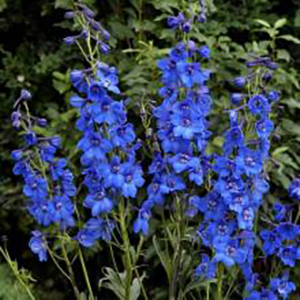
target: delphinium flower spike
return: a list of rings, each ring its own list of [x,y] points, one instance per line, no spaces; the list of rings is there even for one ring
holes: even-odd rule
[[[111,233],[115,226],[115,220],[109,216],[114,208],[118,206],[122,198],[136,198],[138,188],[142,186],[144,182],[142,168],[136,160],[135,151],[139,148],[132,123],[127,122],[127,114],[123,100],[114,100],[113,97],[120,97],[118,70],[114,67],[108,65],[99,60],[100,53],[108,54],[109,48],[106,43],[109,38],[108,32],[103,29],[102,25],[93,19],[95,14],[88,10],[85,6],[80,4],[74,13],[79,22],[84,26],[85,34],[83,38],[87,43],[86,50],[81,46],[82,51],[86,51],[86,56],[91,67],[84,70],[75,70],[71,72],[70,79],[78,94],[73,95],[70,99],[71,105],[78,109],[80,116],[76,124],[77,129],[82,132],[82,137],[76,146],[82,151],[81,162],[85,178],[84,183],[89,191],[84,201],[84,207],[91,209],[91,217],[77,235],[78,240],[84,247],[92,247],[99,238],[107,241],[111,239]]]
[[[66,229],[75,225],[75,221],[73,216],[74,208],[71,198],[76,195],[76,188],[73,182],[73,176],[71,172],[67,167],[67,159],[55,157],[57,150],[60,146],[61,140],[58,136],[49,137],[43,136],[36,131],[36,126],[43,127],[47,126],[47,121],[42,118],[33,117],[30,113],[29,109],[28,100],[31,99],[31,94],[26,90],[22,90],[20,98],[16,102],[14,106],[15,111],[12,114],[12,122],[14,127],[18,130],[22,129],[21,133],[24,138],[25,144],[23,148],[12,151],[12,157],[15,162],[13,170],[15,175],[21,175],[24,180],[23,192],[29,200],[27,207],[29,212],[36,221],[47,235],[47,227],[54,223],[59,224],[61,229]],[[39,255],[41,261],[47,260],[45,235],[40,231],[35,230],[29,244],[33,252]]]

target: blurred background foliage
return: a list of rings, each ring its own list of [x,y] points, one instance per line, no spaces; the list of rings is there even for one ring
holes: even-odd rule
[[[0,141],[0,237],[6,244],[12,257],[18,260],[19,264],[32,272],[37,280],[36,287],[41,299],[68,299],[64,279],[59,279],[50,263],[40,264],[27,248],[29,232],[35,227],[25,210],[26,203],[21,191],[21,183],[12,173],[11,151],[19,146],[17,133],[13,132],[10,122],[12,107],[22,88],[28,89],[34,94],[30,106],[34,114],[46,117],[50,122],[52,130],[62,135],[64,152],[69,158],[76,172],[77,161],[74,149],[78,135],[74,127],[76,111],[71,109],[67,101],[72,91],[67,77],[71,69],[83,67],[84,62],[76,48],[64,45],[61,40],[73,30],[71,22],[63,19],[64,14],[71,4],[69,0],[35,0],[34,2],[22,0],[0,0],[0,116],[1,120]],[[272,192],[269,198],[269,203],[279,200],[285,201],[287,187],[291,179],[299,174],[300,162],[300,81],[300,2],[296,0],[208,0],[209,17],[207,23],[196,25],[190,36],[201,45],[207,44],[212,49],[212,59],[209,65],[213,72],[213,77],[209,84],[213,94],[214,108],[210,118],[211,127],[214,132],[211,149],[218,151],[222,143],[221,135],[227,127],[227,120],[222,118],[223,111],[230,107],[229,94],[235,90],[229,81],[236,76],[246,73],[245,61],[250,53],[271,55],[280,65],[273,86],[281,92],[281,100],[274,113],[276,124],[276,131],[273,137],[272,158],[268,164],[266,171],[272,183]],[[142,137],[149,126],[147,120],[151,119],[151,107],[160,101],[156,93],[159,86],[159,74],[156,67],[156,60],[167,54],[170,47],[174,46],[177,37],[174,32],[166,28],[166,18],[184,8],[185,1],[170,0],[87,0],[83,1],[98,11],[98,18],[111,34],[111,55],[102,59],[118,67],[120,71],[121,89],[125,98],[130,98],[129,113],[134,119],[138,134]],[[0,286],[12,290],[6,293],[0,288],[0,299],[24,299],[13,292],[14,281],[7,274],[11,271],[0,263]],[[152,299],[165,299],[165,290],[153,290]],[[154,262],[154,271],[160,271],[159,262]],[[145,117],[141,120],[139,116],[142,108],[145,112]],[[147,258],[151,260],[153,256],[150,248]],[[105,259],[98,259],[99,269]],[[295,273],[300,273],[298,268]],[[154,247],[160,247],[154,243]]]

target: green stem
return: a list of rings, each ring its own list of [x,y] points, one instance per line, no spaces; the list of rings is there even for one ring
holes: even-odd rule
[[[48,246],[47,248],[48,252],[51,258],[56,266],[63,275],[71,282],[71,278],[69,276],[62,268],[59,264],[52,252],[52,251]]]
[[[297,215],[295,219],[295,224],[297,224],[299,220],[300,216],[300,204],[298,207],[298,211]]]
[[[208,282],[206,286],[206,300],[210,300],[210,282]]]
[[[217,300],[223,300],[222,296],[222,292],[223,278],[224,268],[223,264],[220,264],[218,270],[218,274],[217,291]]]
[[[0,246],[0,251],[1,253],[4,257],[11,269],[13,273],[19,282],[23,287],[26,291],[28,295],[31,300],[35,300],[35,298],[31,292],[28,286],[23,280],[19,274],[19,272],[16,266],[17,265],[12,264],[11,258],[10,257],[7,251],[5,252]]]
[[[175,202],[175,213],[174,218],[177,226],[177,244],[173,262],[172,278],[171,281],[169,288],[169,300],[173,300],[177,299],[176,296],[177,291],[178,275],[182,252],[182,246],[181,241],[184,236],[185,229],[184,226],[185,225],[183,215],[183,210],[179,196],[176,193]]]
[[[125,262],[126,276],[125,297],[126,300],[131,300],[131,290],[132,272],[131,251],[130,247],[131,249],[130,241],[128,235],[126,223],[124,199],[122,198],[119,205],[120,219],[121,234],[123,239],[123,248],[125,252]]]
[[[79,257],[81,264],[84,275],[84,276],[87,286],[89,293],[89,299],[94,300],[93,292],[91,286],[87,270],[84,259],[80,246],[79,249]]]
[[[64,259],[65,262],[67,267],[70,279],[76,299],[80,300],[81,299],[79,291],[76,284],[75,277],[70,260],[69,259],[66,250],[63,238],[60,234],[61,247],[62,251],[62,252]]]

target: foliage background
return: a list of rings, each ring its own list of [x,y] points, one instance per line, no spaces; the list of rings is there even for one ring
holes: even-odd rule
[[[70,3],[66,0],[37,0],[33,2],[22,0],[0,0],[0,132],[0,237],[9,250],[12,258],[17,260],[20,266],[29,270],[37,280],[36,289],[41,299],[72,299],[72,294],[63,279],[59,277],[51,263],[40,264],[28,248],[29,232],[35,227],[25,210],[25,200],[22,194],[20,181],[12,173],[11,151],[19,146],[17,133],[13,132],[10,122],[10,116],[13,104],[19,93],[21,88],[29,88],[34,96],[30,105],[33,113],[47,117],[56,133],[63,133],[65,152],[73,164],[73,170],[76,165],[76,153],[72,150],[76,142],[76,132],[73,128],[76,112],[70,109],[67,100],[71,92],[67,74],[73,68],[82,66],[83,62],[75,47],[68,47],[62,43],[62,39],[69,34],[72,27],[70,22],[64,20],[63,16]],[[228,81],[246,70],[243,63],[249,52],[270,53],[281,66],[276,79],[277,88],[282,92],[281,102],[275,113],[277,128],[273,138],[272,159],[268,166],[268,174],[272,183],[272,192],[263,208],[267,212],[268,206],[277,199],[285,201],[287,195],[286,189],[291,179],[299,174],[300,162],[300,125],[299,121],[300,107],[300,46],[300,2],[296,0],[209,0],[209,21],[205,24],[199,24],[192,37],[201,44],[208,44],[212,50],[212,61],[213,79],[210,83],[214,99],[214,109],[210,119],[212,127],[215,133],[212,146],[216,151],[220,146],[222,141],[220,136],[226,127],[225,120],[220,119],[220,113],[229,106],[229,94],[234,90]],[[112,35],[112,53],[107,60],[119,68],[122,90],[130,100],[130,114],[134,119],[138,133],[143,136],[145,129],[139,117],[140,108],[156,102],[157,80],[159,76],[155,63],[156,59],[164,55],[175,42],[174,33],[166,28],[166,17],[178,12],[178,0],[86,0],[98,13],[98,19],[102,21]],[[280,34],[290,37],[276,40],[270,48],[268,32],[258,31],[263,27],[256,19],[264,20],[272,25],[277,21],[284,18],[288,21],[280,29]],[[4,264],[0,264],[0,299],[24,299],[3,291],[14,285],[14,280],[7,277],[9,271]],[[96,257],[90,252],[89,266],[97,264],[99,271],[104,265],[106,252],[102,257]],[[297,267],[294,276],[299,287],[300,266]],[[164,272],[156,261],[152,272]]]

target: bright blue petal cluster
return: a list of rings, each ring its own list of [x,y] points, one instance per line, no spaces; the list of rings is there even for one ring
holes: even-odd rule
[[[147,190],[148,194],[147,200],[143,203],[137,220],[134,225],[134,232],[142,231],[144,235],[148,233],[148,222],[151,216],[151,208],[155,205],[161,206],[165,204],[166,200],[169,195],[174,195],[192,185],[201,186],[206,172],[207,158],[205,151],[206,146],[210,133],[207,129],[208,125],[207,116],[210,110],[212,102],[206,83],[209,77],[210,71],[200,68],[200,63],[194,62],[201,58],[193,41],[187,43],[179,42],[175,48],[170,51],[169,57],[159,60],[158,65],[162,72],[161,80],[164,85],[159,91],[159,95],[163,98],[163,102],[154,109],[153,113],[157,121],[158,130],[157,136],[161,146],[161,150],[156,151],[151,166],[150,164],[149,173],[154,175],[152,181]]]
[[[256,244],[256,235],[254,231],[254,223],[258,210],[261,206],[264,194],[270,189],[263,171],[263,166],[269,156],[268,152],[270,145],[269,138],[274,128],[273,122],[269,118],[273,101],[268,99],[268,93],[263,89],[263,92],[249,97],[243,93],[236,93],[232,98],[235,105],[245,103],[240,107],[229,111],[229,129],[224,133],[223,155],[215,155],[212,165],[212,169],[216,175],[210,192],[203,197],[195,195],[190,198],[190,212],[194,215],[199,211],[203,216],[203,221],[198,228],[198,234],[203,244],[213,250],[214,256],[210,262],[211,266],[218,262],[222,262],[228,267],[239,265],[243,272],[246,281],[251,281],[254,275],[252,268],[254,257],[254,248]],[[253,116],[254,122],[254,132],[248,133],[243,127],[247,115]],[[251,83],[253,77],[249,76],[239,77],[234,80],[235,85],[240,88],[244,87],[246,82]],[[257,299],[254,297],[261,297],[261,293],[253,291],[249,299]],[[261,292],[267,295],[268,291]],[[273,294],[270,292],[271,300]],[[266,247],[270,251],[270,247]]]
[[[111,93],[119,94],[117,70],[115,68],[99,62],[97,66],[97,71],[94,75],[91,70],[75,71],[71,72],[70,78],[73,85],[81,95],[73,95],[70,100],[71,105],[77,108],[80,114],[80,117],[77,122],[77,129],[83,133],[82,137],[76,146],[82,151],[81,161],[83,168],[83,173],[85,176],[84,183],[88,189],[88,193],[83,205],[91,210],[92,217],[78,234],[77,239],[84,247],[91,247],[98,239],[109,240],[111,237],[111,232],[115,226],[114,222],[108,219],[106,214],[110,213],[118,203],[121,197],[130,198],[135,198],[138,190],[144,183],[142,168],[135,160],[135,152],[138,148],[138,145],[134,143],[136,139],[132,124],[127,122],[127,117],[123,101],[117,101],[112,98]]]
[[[23,192],[29,199],[28,210],[39,225],[46,227],[53,223],[59,223],[61,230],[75,225],[75,221],[73,216],[74,208],[71,198],[76,195],[77,190],[73,182],[73,174],[67,167],[67,160],[55,157],[56,152],[60,145],[61,140],[58,136],[50,137],[45,137],[41,136],[34,131],[34,126],[45,126],[46,122],[42,119],[30,116],[26,101],[29,99],[29,92],[23,90],[21,96],[17,101],[15,105],[15,110],[12,115],[13,126],[17,129],[21,127],[25,129],[24,135],[25,145],[22,149],[12,151],[12,157],[15,163],[13,170],[14,174],[22,176],[25,183],[23,188]],[[47,260],[43,250],[37,251],[37,244],[42,245],[41,233],[37,234],[38,230],[33,232],[34,237],[30,240],[30,245],[34,252],[39,254],[40,260]],[[21,110],[24,105],[26,113]]]

